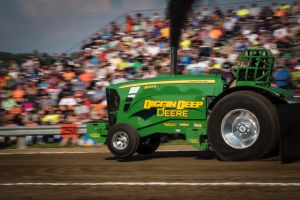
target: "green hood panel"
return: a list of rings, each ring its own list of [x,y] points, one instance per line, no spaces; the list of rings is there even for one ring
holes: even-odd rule
[[[159,85],[164,85],[169,84],[167,85],[174,84],[202,84],[206,83],[208,84],[212,84],[216,83],[216,77],[220,77],[218,75],[210,74],[206,74],[204,75],[186,75],[166,76],[153,78],[147,79],[143,79],[121,83],[109,86],[108,88],[113,89],[117,89],[128,88],[136,86]]]
[[[180,75],[140,80],[117,84],[109,86],[107,90],[116,90],[120,98],[119,102],[118,109],[114,114],[116,119],[115,123],[127,123],[138,130],[141,137],[152,133],[167,132],[180,133],[184,134],[187,128],[200,127],[204,126],[204,124],[201,125],[197,122],[206,120],[207,116],[207,96],[216,96],[223,91],[224,85],[220,75],[210,74],[205,75]]]

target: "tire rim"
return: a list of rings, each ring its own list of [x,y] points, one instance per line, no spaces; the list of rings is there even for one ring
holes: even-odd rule
[[[235,109],[230,112],[223,118],[221,126],[221,133],[224,140],[228,145],[236,149],[245,149],[251,146],[257,141],[260,131],[259,122],[256,117],[253,113],[247,110],[243,109]]]
[[[115,148],[119,150],[123,150],[127,148],[129,141],[129,139],[127,133],[123,131],[118,131],[113,135],[112,139],[112,143]]]

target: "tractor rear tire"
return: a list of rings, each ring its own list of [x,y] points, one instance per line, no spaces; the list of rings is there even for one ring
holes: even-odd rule
[[[139,148],[138,146],[137,153],[142,154],[150,154],[155,152],[158,148],[161,142],[161,135],[157,134],[159,135],[154,135],[142,138],[141,137]]]
[[[278,115],[275,107],[267,98],[260,94],[250,91],[238,91],[240,92],[235,92],[226,96],[217,103],[211,112],[209,116],[207,128],[208,136],[209,141],[213,149],[221,160],[240,161],[260,159],[270,154],[275,149],[278,144],[280,131]]]
[[[140,139],[137,133],[136,129],[127,124],[118,124],[113,126],[112,126],[109,131],[107,139],[107,144],[109,151],[117,157],[115,158],[122,159],[127,158],[134,154],[139,146],[140,140]]]

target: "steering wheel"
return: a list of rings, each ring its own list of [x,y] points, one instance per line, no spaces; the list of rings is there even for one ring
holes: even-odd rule
[[[231,67],[230,70],[230,71],[234,78],[235,77],[236,79],[237,75],[236,68]]]
[[[230,71],[232,75],[232,77],[229,81],[225,80],[224,79],[225,85],[226,88],[230,87],[231,84],[236,80],[237,74],[235,68],[231,67],[233,68],[230,68]]]

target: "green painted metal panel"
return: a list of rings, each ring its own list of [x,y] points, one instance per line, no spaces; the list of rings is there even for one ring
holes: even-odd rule
[[[186,128],[197,126],[201,120],[206,120],[207,116],[207,96],[215,96],[223,91],[223,83],[219,75],[199,75],[197,76],[176,76],[164,78],[159,78],[137,81],[130,83],[115,85],[114,88],[118,88],[118,92],[120,97],[120,101],[119,110],[117,116],[117,123],[125,123],[129,124],[137,129],[140,136],[143,137],[155,133],[182,134],[186,134]],[[217,84],[221,87],[216,87]]]
[[[101,143],[105,143],[107,134],[108,132],[108,124],[106,123],[99,123],[95,122],[97,123],[88,123],[87,126],[87,134],[86,136],[96,141],[97,142]]]

